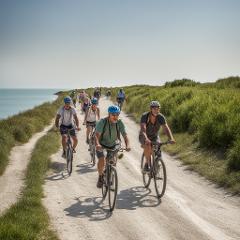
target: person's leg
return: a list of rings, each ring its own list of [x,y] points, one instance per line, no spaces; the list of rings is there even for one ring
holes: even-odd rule
[[[62,136],[62,145],[64,151],[66,149],[66,145],[67,137],[64,133]]]
[[[146,163],[149,163],[151,158],[152,150],[152,148],[150,144],[146,145],[143,146],[144,150],[144,154],[146,161]]]
[[[97,151],[98,163],[97,165],[99,177],[98,178],[97,187],[100,188],[102,187],[102,177],[104,169],[105,163],[105,159],[104,154],[102,148],[101,150],[97,150]]]
[[[86,132],[86,143],[89,144],[89,135],[91,130],[91,126],[87,125]]]
[[[74,151],[75,151],[78,143],[78,140],[76,136],[72,136],[73,146]]]

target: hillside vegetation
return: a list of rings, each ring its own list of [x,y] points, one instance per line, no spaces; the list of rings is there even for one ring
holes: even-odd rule
[[[0,152],[0,175],[2,175],[8,163],[9,159],[9,155],[11,148],[17,144],[22,143],[26,143],[30,139],[33,134],[42,130],[52,120],[56,113],[57,109],[60,105],[62,101],[61,95],[58,99],[51,103],[49,102],[43,104],[32,109],[0,121],[0,147],[1,145]]]
[[[216,83],[206,84],[195,83],[193,80],[184,79],[166,83],[165,86],[158,87],[145,85],[137,85],[124,88],[127,98],[124,110],[132,114],[137,121],[139,121],[141,114],[149,110],[149,104],[151,100],[158,100],[161,104],[161,111],[165,116],[178,141],[177,145],[168,147],[172,152],[184,155],[185,162],[191,166],[191,169],[195,169],[210,179],[217,181],[220,185],[231,187],[235,191],[240,192],[240,88],[240,77],[231,77],[226,79],[219,79]],[[112,88],[113,99],[115,99],[118,88]],[[205,157],[198,160],[194,153]],[[185,151],[192,153],[187,156],[182,153]],[[204,160],[208,162],[203,164]]]

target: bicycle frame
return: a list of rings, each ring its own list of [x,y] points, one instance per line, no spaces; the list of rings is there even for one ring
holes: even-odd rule
[[[118,187],[118,180],[116,167],[117,161],[117,152],[125,150],[119,146],[113,149],[105,149],[107,152],[105,168],[103,176],[103,185],[102,190],[103,200],[104,200],[108,192],[109,205],[110,211],[113,211],[115,206],[116,199]],[[113,191],[113,197],[111,194]]]
[[[155,142],[152,143],[152,148],[151,161],[149,162],[150,166],[150,169],[149,173],[143,172],[142,170],[143,177],[143,182],[145,187],[148,188],[150,184],[151,180],[152,177],[154,180],[155,189],[157,194],[157,197],[160,198],[164,195],[166,187],[167,176],[166,173],[166,168],[161,156],[161,146],[168,144],[169,144],[169,141],[161,143]],[[142,157],[141,166],[141,167],[143,170],[144,160],[145,158],[143,153]],[[163,184],[160,189],[158,183],[162,181],[164,183]],[[160,170],[161,170],[163,171],[162,175],[164,176],[160,176]]]

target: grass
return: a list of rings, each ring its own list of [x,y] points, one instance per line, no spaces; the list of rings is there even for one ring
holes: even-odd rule
[[[123,87],[127,97],[126,102],[123,107],[124,111],[131,114],[138,123],[143,112],[149,111],[149,104],[151,100],[159,100],[161,104],[161,112],[166,116],[167,120],[177,139],[177,145],[166,148],[174,154],[178,154],[179,158],[192,169],[209,179],[217,183],[221,186],[228,187],[232,192],[240,193],[240,130],[239,126],[240,120],[240,77],[231,77],[226,79],[221,79],[215,83],[207,84],[194,83],[192,80],[185,79],[177,80],[172,83],[168,83],[164,86],[158,86],[138,85]],[[114,101],[119,88],[111,88],[112,98]]]
[[[11,148],[18,144],[26,143],[30,139],[33,134],[42,130],[52,120],[55,115],[58,108],[62,102],[62,96],[59,96],[57,100],[52,103],[48,102],[34,108],[34,109],[26,111],[12,117],[0,121],[0,147],[1,145],[0,152],[0,176],[2,175],[9,161],[9,155]]]
[[[49,228],[49,218],[46,210],[43,206],[41,202],[43,195],[43,190],[42,185],[44,181],[44,177],[50,163],[50,156],[57,151],[60,145],[59,134],[55,131],[51,130],[37,142],[36,146],[32,154],[30,162],[27,169],[25,183],[25,187],[18,202],[11,207],[4,215],[0,217],[0,240],[36,240],[34,239],[42,240],[46,239],[51,240],[57,240],[58,238],[56,234]]]

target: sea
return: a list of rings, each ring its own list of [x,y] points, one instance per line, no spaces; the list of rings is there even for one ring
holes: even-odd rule
[[[0,89],[0,119],[4,119],[11,116],[15,115],[19,113],[33,108],[36,106],[41,104],[45,102],[50,102],[54,101],[57,97],[55,93],[62,90],[63,89]]]

